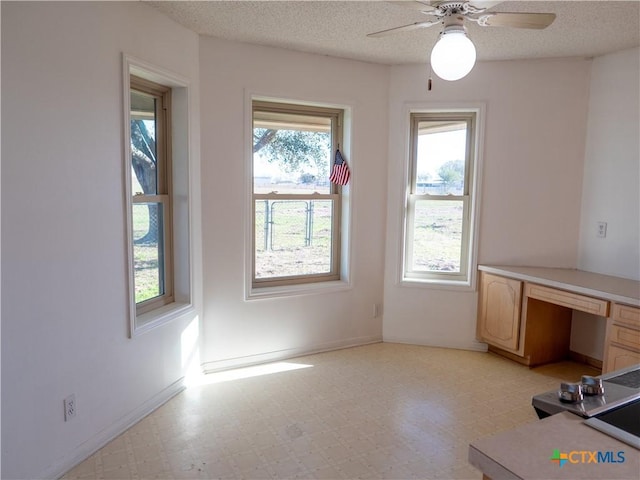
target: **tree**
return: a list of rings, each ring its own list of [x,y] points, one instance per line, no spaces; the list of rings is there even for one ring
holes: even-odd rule
[[[459,183],[464,179],[464,161],[460,160],[451,160],[442,164],[438,170],[438,174],[442,182],[444,189],[447,190]]]
[[[145,194],[155,193],[156,189],[156,178],[157,165],[155,137],[149,133],[144,120],[131,120],[131,145],[132,167],[137,179]],[[158,210],[156,204],[148,204],[148,210],[149,214],[148,231],[144,236],[134,242],[140,244],[149,243],[156,243],[158,240]]]
[[[329,173],[328,168],[326,146],[328,142],[329,133],[291,130],[280,130],[256,128],[254,132],[253,153],[264,151],[269,162],[277,161],[287,173],[297,172],[303,165],[308,165],[315,169],[317,178],[328,177]],[[131,120],[131,153],[132,167],[137,180],[145,194],[155,193],[157,164],[155,138],[148,130],[144,120]],[[136,240],[137,244],[150,243],[156,243],[158,239],[158,212],[157,205],[151,203],[148,207],[149,217],[149,225],[147,233],[142,237]],[[310,173],[304,171],[304,178],[309,178]]]
[[[293,130],[282,130],[255,128],[253,132],[253,153],[263,152],[268,162],[278,162],[285,172],[289,173],[298,172],[305,166],[309,166],[315,171],[318,178],[329,177],[329,162],[327,162],[327,148],[330,138],[330,133]]]

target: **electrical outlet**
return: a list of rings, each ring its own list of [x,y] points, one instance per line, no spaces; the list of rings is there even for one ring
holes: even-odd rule
[[[76,416],[76,403],[75,394],[72,394],[64,399],[64,412],[65,422],[70,420]]]
[[[372,315],[373,318],[375,318],[379,317],[381,312],[380,311],[381,309],[380,304],[373,304]]]
[[[597,237],[600,238],[605,238],[607,233],[607,223],[605,222],[597,222]]]

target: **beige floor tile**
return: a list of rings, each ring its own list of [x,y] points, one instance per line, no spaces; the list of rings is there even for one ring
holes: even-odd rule
[[[103,471],[112,470],[129,464],[129,456],[126,450],[101,455],[102,465]]]
[[[555,388],[561,380],[577,381],[581,375],[600,373],[586,366],[569,361],[530,369],[492,354],[397,344],[377,344],[296,358],[288,361],[313,367],[263,376],[193,387],[178,395],[62,477],[67,480],[112,479],[285,479],[290,478],[313,479],[455,479],[480,478],[481,474],[467,463],[468,446],[473,440],[537,420],[530,403],[532,395]],[[484,388],[476,388],[480,380]]]
[[[129,465],[124,465],[116,468],[103,470],[102,474],[100,478],[104,479],[123,480],[127,480],[135,477],[131,474],[131,469]]]
[[[328,466],[330,467],[321,468],[311,472],[311,478],[322,480],[334,480],[343,478],[342,474],[333,466]]]
[[[158,475],[164,474],[170,471],[170,468],[166,460],[158,458],[150,458],[136,463],[136,472],[141,478],[145,478],[154,477]]]
[[[325,469],[331,465],[327,459],[317,451],[315,452],[311,452],[307,455],[302,455],[297,457],[297,459],[304,467],[306,469],[310,471],[315,471],[321,469]]]

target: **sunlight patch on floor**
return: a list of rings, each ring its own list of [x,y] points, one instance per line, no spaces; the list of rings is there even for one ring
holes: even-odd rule
[[[213,384],[261,376],[314,367],[313,365],[288,362],[276,362],[273,363],[242,368],[194,376],[188,379],[185,386],[189,387]]]

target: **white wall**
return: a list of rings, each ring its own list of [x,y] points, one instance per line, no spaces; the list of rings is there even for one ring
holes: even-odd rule
[[[193,176],[199,178],[198,37],[147,6],[133,2],[2,2],[2,387],[2,478],[55,478],[170,393],[184,374],[181,334],[190,322],[198,320],[198,312],[133,339],[128,338],[123,162],[122,51],[192,80],[191,143]],[[195,300],[200,303],[199,189],[196,182],[192,186],[194,217]],[[72,393],[76,395],[77,417],[65,424],[63,417],[63,398]]]
[[[400,66],[392,68],[390,90],[390,122],[387,231],[383,340],[468,348],[484,348],[475,339],[477,293],[473,291],[445,290],[432,287],[408,287],[398,285],[398,270],[401,264],[402,215],[404,190],[402,168],[405,160],[407,136],[403,112],[406,103],[445,104],[485,102],[486,116],[481,194],[478,263],[483,264],[576,267],[590,65],[590,61],[577,58],[534,61],[480,62],[465,79],[450,83],[435,78],[432,92],[426,90],[427,67],[423,66]]]
[[[578,265],[580,269],[611,275],[640,280],[640,48],[635,48],[595,58],[593,62],[591,81],[584,171]],[[604,319],[586,314],[574,314],[571,344],[572,350],[602,360],[605,329]],[[607,234],[605,238],[596,237],[597,225],[600,221],[607,222]]]
[[[579,267],[585,270],[633,279],[640,281],[640,49],[635,48],[596,58],[593,63],[589,108],[589,116],[586,145],[579,256]],[[596,234],[598,221],[607,222],[607,238],[598,238]]]
[[[202,359],[208,369],[289,356],[297,353],[381,340],[381,318],[372,318],[373,304],[382,302],[386,183],[388,67],[278,49],[229,42],[203,37],[200,44],[201,95],[202,103],[202,165],[204,264],[204,333],[207,337]],[[348,161],[352,170],[351,197],[352,204],[351,239],[352,288],[346,291],[260,300],[245,300],[245,245],[249,236],[248,205],[250,192],[247,188],[248,163],[246,142],[252,141],[247,131],[250,93],[295,100],[345,105],[351,108],[353,125]]]

